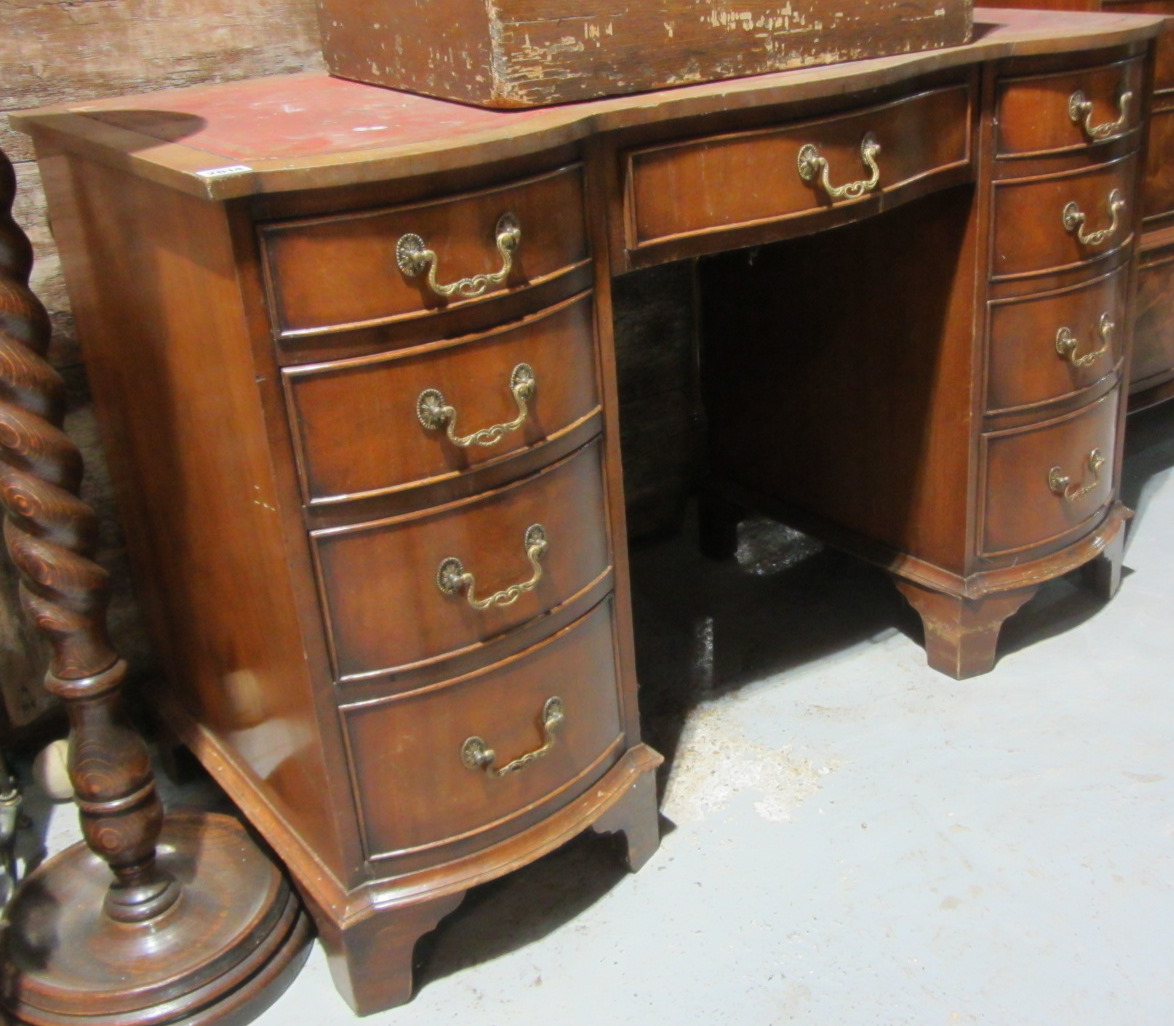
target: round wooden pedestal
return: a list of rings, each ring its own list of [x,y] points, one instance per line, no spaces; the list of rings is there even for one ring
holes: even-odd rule
[[[103,1026],[152,1026],[248,1022],[275,1000],[295,976],[308,953],[313,927],[285,877],[236,820],[222,815],[187,813],[168,816],[157,847],[157,863],[180,883],[183,894],[170,910],[141,924],[118,923],[102,911],[111,876],[103,861],[81,843],[54,857],[24,880],[4,928],[1,1004],[15,1022],[41,1026],[99,1023]]]

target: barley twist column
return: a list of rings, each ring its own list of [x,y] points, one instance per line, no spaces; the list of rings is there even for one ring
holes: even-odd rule
[[[43,358],[49,343],[49,319],[43,306],[27,286],[32,263],[31,246],[10,215],[16,180],[6,157],[0,163],[0,373],[0,502],[5,512],[4,535],[9,555],[21,575],[20,598],[25,613],[50,643],[52,655],[45,685],[63,700],[71,724],[70,773],[87,844],[110,864],[116,881],[106,896],[106,912],[120,921],[134,922],[159,914],[178,898],[178,885],[156,866],[155,847],[164,817],[142,737],[125,723],[119,699],[126,666],[112,647],[106,633],[107,573],[91,559],[96,544],[97,520],[93,510],[77,496],[83,472],[81,454],[62,430],[65,391],[60,377]]]
[[[5,932],[0,1002],[18,1021],[46,1026],[93,1021],[108,1025],[245,1022],[269,1003],[296,972],[306,949],[309,923],[284,877],[230,817],[190,814],[165,820],[146,746],[127,718],[120,698],[126,667],[107,636],[108,575],[94,560],[98,518],[78,494],[83,471],[81,454],[63,431],[64,384],[45,359],[50,337],[49,317],[29,286],[32,248],[11,215],[16,179],[10,160],[0,151],[0,494],[7,550],[20,575],[21,608],[51,645],[51,659],[45,683],[67,709],[71,730],[69,769],[85,842],[54,858],[20,885]]]

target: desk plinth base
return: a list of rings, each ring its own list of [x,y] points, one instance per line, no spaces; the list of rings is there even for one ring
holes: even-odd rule
[[[1035,595],[1039,586],[1035,585],[973,598],[933,590],[910,580],[894,578],[896,587],[920,616],[923,624],[926,659],[930,667],[956,679],[963,679],[987,673],[995,665],[997,642],[1003,623]]]
[[[331,907],[306,890],[307,900],[316,920],[336,988],[356,1013],[362,1016],[408,1002],[413,995],[413,953],[417,942],[460,904],[467,890],[536,860],[588,829],[600,834],[618,834],[626,844],[626,864],[634,873],[653,855],[659,843],[655,771],[663,758],[643,743],[633,747],[608,774],[579,799],[519,835],[475,855],[432,870],[368,886],[351,897],[349,908]]]
[[[1035,595],[1042,583],[1079,568],[1085,586],[1107,602],[1120,586],[1125,540],[1124,524],[1132,513],[1117,502],[1100,529],[1067,550],[1004,573],[1000,586],[976,597],[935,589],[910,579],[894,575],[895,586],[919,614],[924,627],[927,662],[933,668],[959,680],[987,673],[995,665],[997,642],[1003,623]]]
[[[100,911],[111,876],[104,862],[81,843],[59,854],[25,879],[10,909],[4,937],[3,1006],[13,1022],[39,1026],[154,1026],[242,1024],[253,1020],[287,988],[307,956],[312,935],[311,922],[284,876],[235,818],[194,813],[169,816],[156,849],[159,864],[183,883],[183,894],[172,910],[140,926],[116,923]]]
[[[706,557],[719,560],[733,557],[737,547],[738,522],[753,510],[762,510],[788,524],[888,570],[895,586],[922,619],[927,665],[958,680],[986,674],[996,665],[998,639],[1004,622],[1033,598],[1044,583],[1079,569],[1084,585],[1106,602],[1114,596],[1121,582],[1126,524],[1133,512],[1115,500],[1099,526],[1087,535],[1057,552],[1024,563],[963,578],[946,573],[926,562],[841,529],[782,504],[733,488],[734,499],[715,489],[699,495],[699,548]]]

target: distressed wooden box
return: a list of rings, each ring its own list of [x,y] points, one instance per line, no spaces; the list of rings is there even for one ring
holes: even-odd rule
[[[969,40],[972,22],[972,0],[691,0],[629,0],[611,5],[585,0],[317,0],[324,56],[331,72],[341,77],[483,106],[528,107],[711,81],[792,68],[959,45]]]

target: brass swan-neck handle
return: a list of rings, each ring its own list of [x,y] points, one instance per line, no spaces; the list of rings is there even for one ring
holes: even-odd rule
[[[863,137],[860,148],[861,159],[870,172],[870,177],[836,186],[831,184],[829,163],[814,144],[805,144],[798,153],[798,171],[801,178],[808,183],[817,179],[820,186],[831,200],[859,198],[875,190],[879,183],[880,171],[877,159],[882,149],[874,134],[870,132]]]
[[[514,257],[521,245],[521,227],[518,218],[513,213],[504,213],[498,220],[495,231],[495,243],[503,263],[499,270],[463,278],[447,284],[437,282],[438,256],[432,249],[428,248],[420,234],[406,233],[398,239],[396,247],[397,266],[406,277],[415,278],[427,271],[426,285],[436,297],[445,298],[456,295],[462,298],[472,298],[482,295],[490,288],[506,281],[513,267]]]
[[[456,432],[457,410],[446,402],[444,395],[438,389],[430,388],[421,392],[417,401],[417,415],[420,422],[427,430],[445,430],[449,442],[464,449],[476,445],[485,447],[494,445],[507,434],[517,430],[523,425],[529,415],[528,402],[534,398],[537,385],[535,373],[530,365],[521,362],[511,371],[510,390],[518,410],[517,416],[509,422],[493,425],[459,437]]]

